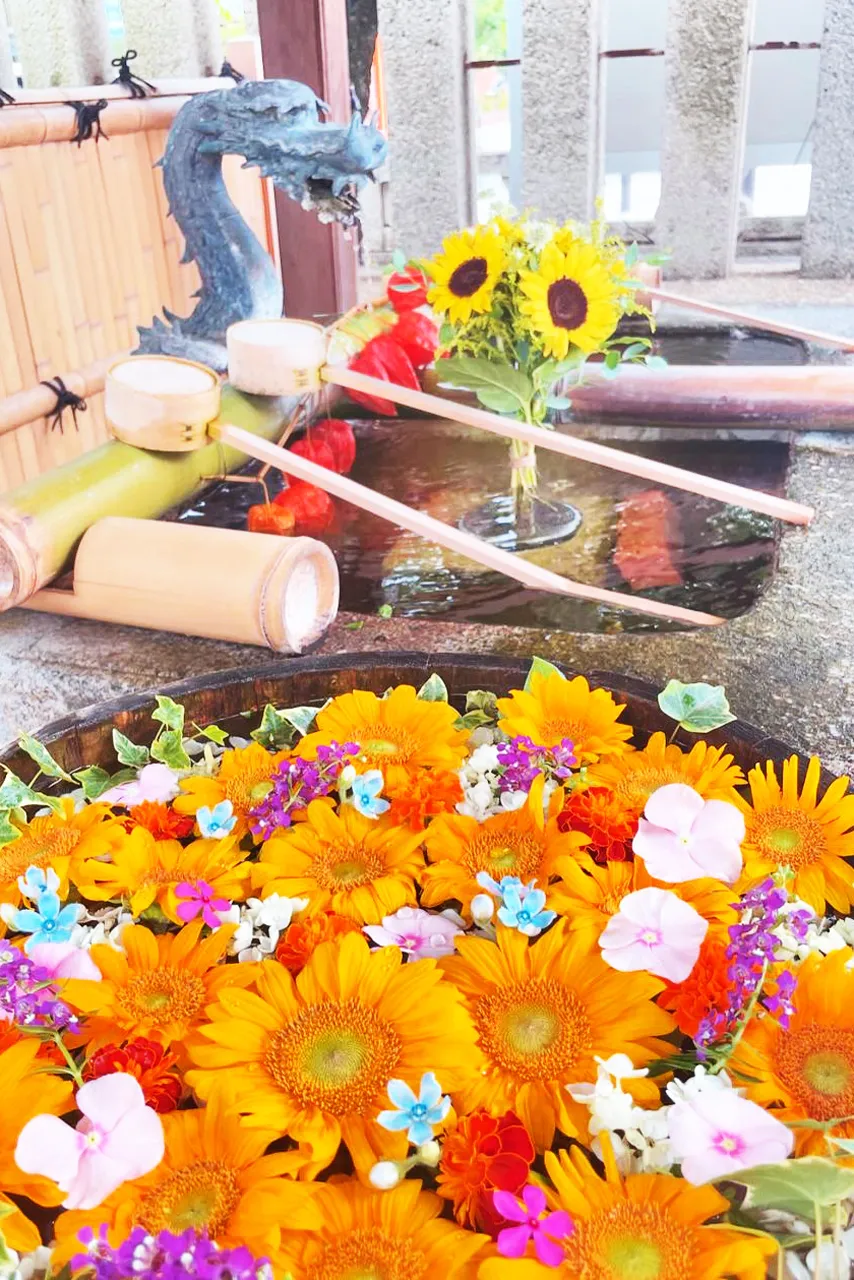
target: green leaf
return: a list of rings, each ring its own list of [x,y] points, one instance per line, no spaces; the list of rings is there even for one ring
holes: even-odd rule
[[[645,366],[649,369],[656,370],[660,370],[668,368],[668,361],[663,357],[659,355],[650,355],[646,357]]]
[[[508,415],[515,415],[519,409],[519,402],[512,394],[499,388],[488,389],[480,387],[476,392],[477,399],[482,406],[496,413]]]
[[[192,767],[192,761],[183,746],[182,731],[175,729],[170,729],[160,734],[151,746],[151,755],[153,759],[161,762],[171,768],[177,770],[186,769]]]
[[[547,677],[557,675],[562,679],[566,679],[563,673],[555,666],[546,660],[539,657],[535,656],[533,660],[525,682],[524,691],[526,692],[530,691],[533,675],[539,675]]]
[[[509,394],[521,406],[529,405],[534,393],[533,384],[527,375],[507,364],[481,358],[466,356],[454,356],[442,361],[440,373],[441,381],[456,386],[460,386],[477,391],[501,390]]]
[[[21,835],[20,829],[10,822],[9,810],[0,810],[0,847],[10,843]]]
[[[361,619],[357,619],[344,624],[344,628],[353,631],[359,631],[364,628],[365,622]]]
[[[480,711],[486,715],[491,722],[497,721],[498,715],[496,694],[491,691],[473,690],[467,693],[465,706],[466,712]]]
[[[398,248],[392,253],[392,264],[396,271],[402,271],[406,268],[407,262],[406,256],[402,250]]]
[[[621,357],[619,351],[613,350],[606,351],[604,363],[606,367],[613,370],[616,369],[620,362]]]
[[[569,398],[560,396],[548,396],[545,401],[546,406],[551,409],[558,410],[565,410],[571,407],[571,402]]]
[[[228,740],[228,732],[216,725],[211,725],[201,729],[201,736],[219,745],[223,745]]]
[[[479,710],[475,710],[466,713],[458,718],[453,724],[456,729],[466,730],[470,732],[478,728],[493,724],[494,719],[484,712]]]
[[[625,347],[622,353],[622,360],[630,360],[642,355],[649,350],[650,343],[646,340],[642,341],[636,341]]]
[[[630,267],[634,265],[638,258],[638,248],[637,243],[634,242],[630,245],[629,245],[624,257],[625,264]]]
[[[315,721],[318,711],[318,707],[304,706],[282,710],[281,714],[285,719],[301,736],[307,733]]]
[[[704,683],[684,684],[680,681],[672,679],[658,696],[658,705],[665,714],[678,722],[680,727],[687,732],[699,734],[709,732],[735,720],[730,708],[724,686],[714,686]]]
[[[392,604],[385,603],[380,605],[377,611],[377,615],[381,618],[387,620],[392,618],[394,610]]]
[[[167,730],[179,732],[183,730],[185,714],[183,706],[159,694],[156,698],[157,708],[152,714],[152,719],[164,725]]]
[[[271,704],[266,704],[259,727],[250,734],[252,739],[274,752],[290,746],[295,741],[296,735],[295,727],[285,718],[285,714],[279,711]]]
[[[27,806],[47,806],[55,809],[59,808],[59,801],[55,798],[36,791],[10,771],[0,788],[0,809],[15,809]]]
[[[728,1174],[725,1181],[735,1182],[748,1188],[747,1206],[752,1208],[775,1209],[802,1217],[813,1218],[816,1206],[822,1207],[832,1205],[854,1194],[854,1169],[844,1167],[832,1160],[819,1157],[805,1157],[776,1164],[762,1165]]]
[[[33,737],[25,733],[18,738],[18,746],[38,765],[40,772],[50,777],[61,778],[67,781],[74,781],[71,777],[54,759],[46,747]]]
[[[533,373],[533,380],[536,388],[540,391],[547,390],[557,382],[571,372],[575,371],[584,363],[585,357],[583,352],[576,350],[560,361],[550,360],[545,361],[536,368]]]
[[[831,1142],[843,1152],[847,1154],[854,1154],[854,1140],[837,1138],[832,1135],[828,1135]]]
[[[120,763],[133,767],[142,767],[149,763],[151,753],[147,747],[133,743],[123,734],[119,730],[114,728],[112,732],[112,739],[117,758]]]
[[[430,702],[448,702],[448,692],[447,687],[442,679],[436,673],[432,673],[428,679],[418,691],[417,695],[419,699]]]
[[[86,799],[90,801],[97,800],[105,791],[109,790],[112,784],[111,775],[105,770],[96,766],[89,767],[78,771],[73,775],[82,787]]]
[[[667,252],[662,251],[646,256],[643,260],[645,264],[656,266],[664,265],[671,260],[671,254]]]
[[[439,340],[440,344],[445,345],[449,344],[453,339],[455,335],[455,329],[453,325],[448,322],[444,322],[439,329]]]

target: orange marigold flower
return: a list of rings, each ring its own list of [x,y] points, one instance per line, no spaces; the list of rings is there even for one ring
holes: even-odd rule
[[[194,827],[194,818],[189,815],[178,814],[170,805],[145,801],[131,809],[124,820],[125,827],[129,832],[135,826],[147,829],[157,841],[172,840],[179,840],[191,834]]]
[[[659,1003],[673,1014],[680,1032],[694,1038],[704,1020],[717,1014],[725,1014],[728,1007],[728,995],[733,984],[728,976],[729,961],[726,956],[726,944],[719,936],[711,935],[704,940],[698,959],[688,978],[677,984],[669,984],[659,998]]]
[[[411,779],[404,785],[394,783],[386,788],[385,795],[391,801],[390,817],[397,825],[409,825],[412,830],[424,830],[428,818],[441,813],[454,812],[457,804],[463,801],[462,786],[456,773],[445,771],[425,771]]]
[[[132,1075],[140,1084],[147,1104],[161,1115],[176,1110],[182,1091],[181,1079],[173,1070],[176,1065],[176,1057],[166,1051],[162,1045],[147,1038],[140,1037],[131,1040],[122,1046],[111,1044],[95,1052],[85,1065],[83,1075],[85,1080],[93,1080],[105,1075],[120,1072]]]
[[[591,841],[586,850],[600,866],[612,861],[632,861],[631,842],[637,830],[637,817],[622,799],[606,788],[596,787],[572,793],[557,820],[561,832],[576,831],[587,835]]]
[[[438,1177],[438,1194],[452,1202],[456,1219],[463,1225],[486,1231],[494,1236],[503,1220],[493,1206],[493,1191],[499,1189],[518,1194],[528,1181],[530,1167],[535,1157],[535,1149],[532,1139],[519,1118],[512,1111],[496,1118],[481,1110],[461,1117],[458,1127],[445,1137]]]
[[[301,921],[296,921],[289,925],[280,938],[276,950],[276,959],[294,974],[298,973],[307,963],[312,954],[320,943],[334,939],[346,933],[360,931],[360,926],[357,921],[330,911],[320,913]]]

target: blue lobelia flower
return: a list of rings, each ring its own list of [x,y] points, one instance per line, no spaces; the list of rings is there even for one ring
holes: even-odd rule
[[[377,1123],[391,1131],[407,1130],[408,1142],[419,1147],[432,1139],[434,1127],[442,1123],[450,1109],[450,1097],[444,1095],[434,1073],[429,1072],[422,1074],[418,1097],[404,1081],[397,1079],[389,1080],[387,1088],[388,1095],[397,1110],[380,1112]]]
[[[380,770],[374,769],[360,775],[356,775],[351,782],[351,796],[348,800],[364,817],[377,818],[390,808],[390,804],[387,800],[380,798],[384,784],[383,776]]]
[[[46,943],[65,943],[71,940],[73,929],[83,913],[83,907],[79,904],[69,904],[63,907],[57,894],[49,890],[42,890],[38,900],[37,909],[24,908],[17,910],[11,920],[12,927],[21,932],[31,934],[23,946],[28,953],[34,946]]]
[[[503,888],[502,903],[497,912],[498,919],[507,927],[514,928],[529,937],[536,936],[556,919],[556,913],[551,910],[544,910],[546,899],[545,892],[535,888],[533,880],[528,886],[521,886],[517,884],[507,885]]]
[[[237,822],[237,818],[234,814],[232,802],[226,799],[218,803],[212,808],[208,806],[202,806],[197,810],[196,819],[202,837],[216,839],[223,838],[231,833]]]

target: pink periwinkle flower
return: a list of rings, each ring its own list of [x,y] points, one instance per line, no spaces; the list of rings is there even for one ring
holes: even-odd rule
[[[519,1225],[502,1229],[497,1235],[497,1249],[502,1256],[515,1259],[525,1257],[529,1241],[533,1240],[537,1257],[542,1264],[551,1267],[558,1267],[564,1259],[564,1250],[559,1241],[572,1234],[574,1227],[569,1214],[562,1210],[546,1213],[547,1203],[545,1194],[540,1187],[530,1184],[523,1188],[521,1202],[509,1191],[499,1190],[493,1191],[493,1202],[496,1210],[504,1219]]]
[[[152,763],[143,767],[135,780],[120,784],[99,796],[100,801],[108,804],[132,808],[145,802],[158,803],[167,803],[178,795],[180,788],[175,772],[163,763]]]
[[[204,879],[177,883],[175,890],[175,897],[181,900],[175,909],[179,919],[186,923],[201,915],[203,922],[212,929],[218,928],[222,923],[219,913],[228,912],[232,905],[228,899],[216,896],[214,889]]]
[[[691,906],[671,891],[655,887],[648,887],[627,894],[622,900],[618,911],[609,921],[599,938],[603,958],[612,968],[622,971],[645,971],[678,983],[687,978],[696,963],[709,923]]]
[[[371,940],[379,946],[396,946],[413,958],[439,958],[454,954],[454,938],[462,932],[462,925],[442,915],[434,914],[420,908],[402,907],[394,914],[384,917],[381,925],[366,925],[363,930]]]
[[[25,1173],[41,1175],[53,1180],[66,1195],[63,1205],[69,1209],[90,1209],[98,1206],[123,1183],[148,1173],[160,1163],[164,1153],[164,1132],[159,1115],[145,1103],[143,1091],[136,1079],[126,1073],[113,1073],[81,1085],[76,1096],[76,1106],[83,1116],[75,1128],[53,1115],[41,1114],[29,1121],[20,1132],[15,1150],[15,1162]]]
[[[680,782],[660,787],[648,799],[632,844],[635,855],[643,860],[650,875],[665,882],[680,883],[702,877],[712,877],[733,885],[741,873],[743,862],[740,846],[745,836],[745,823],[741,812],[732,804],[719,800],[705,800],[691,787]]]
[[[102,981],[102,973],[86,950],[71,943],[40,943],[30,948],[28,955],[34,964],[47,971],[52,979],[82,979],[94,981]]]
[[[738,1170],[764,1164],[781,1162],[790,1155],[794,1144],[794,1135],[784,1124],[763,1108],[733,1091],[727,1089],[702,1092],[681,1100],[668,1109],[669,1136],[674,1156],[681,1164],[682,1177],[694,1185],[728,1176]]]

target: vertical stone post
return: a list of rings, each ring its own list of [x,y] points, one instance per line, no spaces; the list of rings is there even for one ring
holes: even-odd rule
[[[700,3],[669,0],[665,53],[665,111],[662,156],[662,193],[657,219],[657,242],[673,254],[665,273],[679,277],[713,278],[725,276],[734,262],[744,139],[748,47],[753,0],[704,0]]]
[[[854,58],[854,6],[850,0],[826,0],[816,115],[813,132],[810,200],[803,233],[802,270],[805,275],[820,277],[854,276],[854,106],[854,82],[851,75],[851,65]]]
[[[601,21],[600,0],[524,0],[522,45],[523,157],[522,204],[544,218],[588,220],[592,217],[602,169],[600,115],[599,60]]]
[[[179,77],[198,77],[216,73],[222,61],[216,0],[121,0],[128,47],[135,48],[139,56],[133,69],[147,79]]]
[[[27,89],[62,85],[77,86],[101,83],[111,79],[108,32],[105,8],[101,0],[5,0],[23,71],[24,84]]]
[[[16,84],[11,51],[9,23],[5,7],[4,0],[0,0],[0,88],[14,95]]]
[[[388,107],[390,186],[395,244],[409,255],[430,254],[439,248],[442,238],[469,220],[469,148],[465,88],[465,0],[379,0],[378,12]]]

